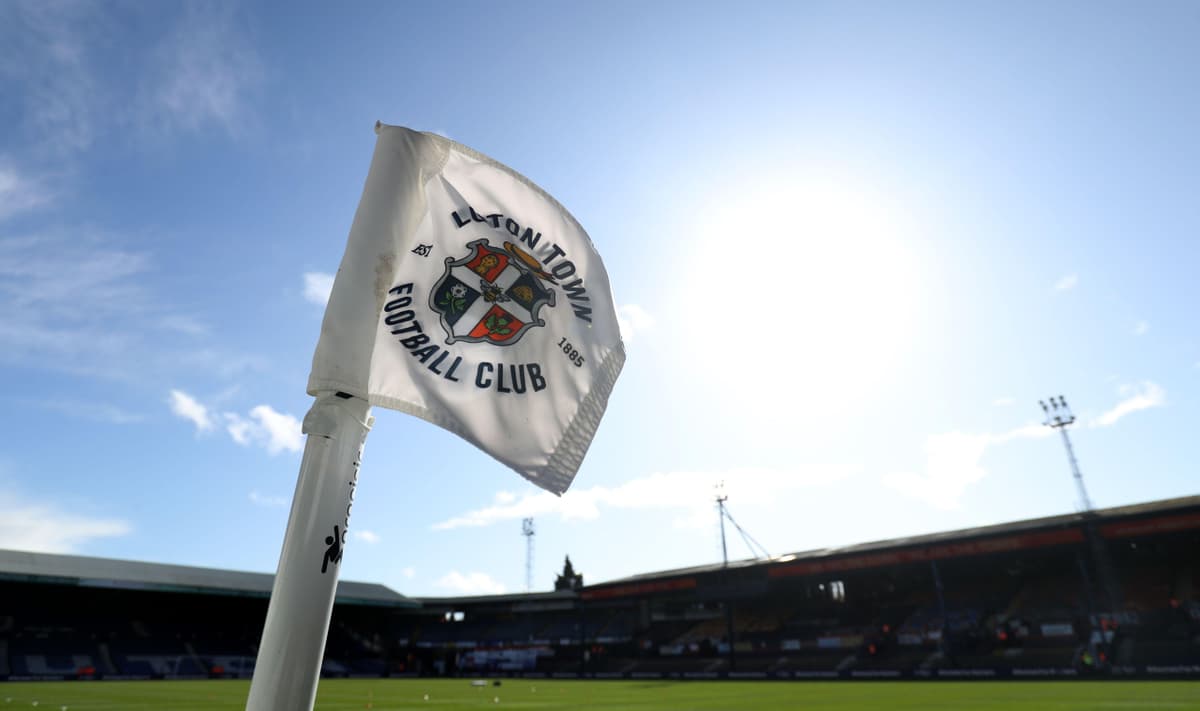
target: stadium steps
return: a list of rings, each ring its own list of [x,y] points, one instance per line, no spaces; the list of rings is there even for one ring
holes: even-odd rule
[[[1087,537],[1092,557],[1092,561],[1096,568],[1099,579],[1098,586],[1107,603],[1106,607],[1112,612],[1118,612],[1123,607],[1123,598],[1120,584],[1114,568],[1108,548],[1103,538],[1099,533],[1093,521],[1087,521]]]
[[[337,626],[338,630],[347,637],[352,640],[365,652],[376,654],[383,654],[383,650],[382,645],[341,621],[337,621]]]
[[[939,649],[934,651],[921,662],[918,666],[919,669],[924,670],[929,670],[940,667],[945,655],[943,651]]]
[[[672,640],[669,644],[676,645],[686,645],[699,642],[708,639],[714,640],[723,638],[727,631],[727,623],[724,617],[720,617],[701,621]]]
[[[1115,658],[1116,663],[1121,666],[1127,666],[1133,663],[1134,641],[1132,638],[1125,638],[1120,641]]]
[[[197,653],[193,645],[190,641],[186,641],[184,646],[187,657],[191,659],[197,669],[207,672],[210,667]]]
[[[9,664],[8,641],[0,638],[0,674],[7,675],[11,674]]]
[[[1020,610],[1026,605],[1027,599],[1032,595],[1032,587],[1030,583],[1026,583],[1009,602],[998,616],[1006,620],[1015,617]]]
[[[98,653],[97,657],[100,664],[102,673],[108,675],[113,675],[117,674],[117,667],[113,661],[110,648],[107,642],[100,642],[98,645]]]

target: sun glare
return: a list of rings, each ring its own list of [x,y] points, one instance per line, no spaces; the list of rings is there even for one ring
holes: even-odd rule
[[[760,405],[790,401],[825,406],[856,400],[891,373],[913,339],[920,281],[911,243],[909,217],[883,196],[831,183],[796,183],[752,192],[705,216],[685,289],[703,302],[684,309],[691,333],[705,333],[719,343],[753,345],[767,357],[755,358],[758,389],[737,388],[738,399],[748,398]],[[734,349],[719,346],[708,352],[727,365]],[[745,361],[738,366],[740,385],[745,387]],[[720,364],[708,363],[707,372],[720,371]]]

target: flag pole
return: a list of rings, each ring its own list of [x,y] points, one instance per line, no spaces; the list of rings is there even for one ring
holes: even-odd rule
[[[368,401],[342,393],[321,392],[305,417],[302,430],[307,439],[246,706],[247,711],[297,711],[313,709],[361,457],[362,448],[373,420]]]

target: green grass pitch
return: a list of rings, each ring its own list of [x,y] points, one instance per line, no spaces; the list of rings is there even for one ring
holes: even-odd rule
[[[590,709],[598,711],[778,710],[843,711],[874,709],[996,710],[1005,709],[1063,711],[1200,709],[1200,682],[1185,681],[1137,682],[847,682],[564,681],[504,679],[501,686],[471,687],[469,680],[325,680],[320,683],[316,711],[439,711],[517,709],[543,711]],[[0,682],[0,711],[35,708],[39,711],[204,711],[232,711],[244,709],[249,682],[216,680],[212,681]]]

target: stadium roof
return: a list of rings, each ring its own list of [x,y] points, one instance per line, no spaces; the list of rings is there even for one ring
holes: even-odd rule
[[[268,574],[0,549],[0,580],[30,581],[82,586],[260,597],[269,597],[275,576]],[[729,568],[767,568],[769,572],[831,560],[872,559],[890,551],[958,549],[961,542],[1002,540],[1006,538],[1039,539],[1060,534],[1043,532],[1076,529],[1087,519],[1084,514],[1074,513],[994,525],[805,551],[764,559],[730,561]],[[684,577],[721,571],[723,565],[713,564],[645,573],[585,586],[581,592],[566,591],[438,598],[408,598],[380,584],[339,581],[336,603],[412,608],[448,609],[458,605],[483,605],[496,604],[546,610],[567,606],[579,596],[602,595],[604,590],[670,585]],[[1103,535],[1121,537],[1160,531],[1200,528],[1200,496],[1192,496],[1098,510],[1093,515]]]
[[[803,551],[762,559],[745,559],[729,562],[728,568],[743,568],[849,555],[879,552],[902,548],[911,548],[960,541],[1081,525],[1085,518],[1084,514],[1077,512],[1068,514],[972,528]],[[1174,512],[1200,507],[1200,496],[1191,496],[1096,510],[1092,513],[1098,522]],[[639,574],[588,586],[590,588],[631,583],[715,572],[727,568],[719,563]]]
[[[261,597],[269,597],[274,579],[274,574],[255,573],[195,567],[0,549],[0,580],[11,580],[91,587]],[[419,603],[379,584],[339,581],[335,603],[399,607],[420,607]]]

